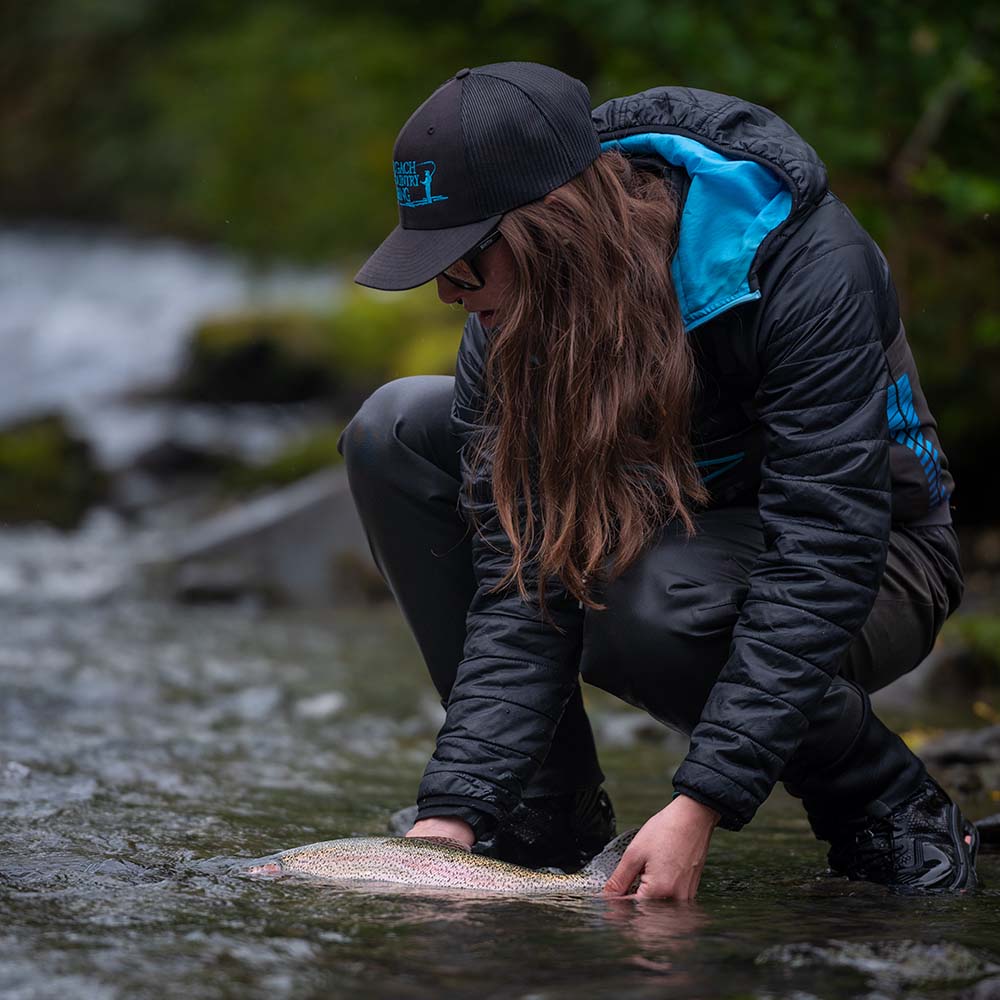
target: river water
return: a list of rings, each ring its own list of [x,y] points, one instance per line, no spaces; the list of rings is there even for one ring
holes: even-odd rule
[[[967,896],[915,899],[823,876],[823,848],[811,837],[797,805],[778,790],[747,831],[717,834],[697,904],[564,898],[526,899],[246,879],[236,872],[241,861],[316,840],[382,832],[392,811],[411,802],[441,717],[415,646],[392,605],[318,614],[243,605],[192,607],[148,600],[131,585],[135,565],[170,541],[158,527],[143,536],[102,511],[72,538],[42,529],[0,532],[0,996],[5,998],[316,997],[722,997],[787,998],[959,996],[979,982],[984,998],[1000,973],[1000,858],[980,861],[990,888]],[[0,421],[56,408],[93,429],[121,391],[162,383],[175,369],[191,326],[200,316],[258,301],[269,284],[237,262],[178,244],[71,233],[0,230]],[[666,802],[680,748],[595,691],[587,693],[621,830],[639,824]],[[273,284],[278,298],[315,299],[332,294],[330,277],[288,272]]]
[[[0,424],[54,410],[82,419],[99,403],[118,393],[158,387],[177,373],[188,337],[196,323],[208,316],[251,308],[294,305],[309,307],[328,307],[343,282],[329,269],[310,270],[279,265],[258,268],[236,256],[170,239],[139,238],[111,231],[51,226],[0,227],[0,406]]]
[[[101,602],[5,601],[1,607],[0,677],[0,994],[5,997],[320,996],[439,997],[950,997],[980,979],[1000,975],[1000,858],[982,858],[981,872],[994,888],[953,898],[904,899],[874,887],[823,877],[823,856],[792,800],[777,792],[752,825],[740,834],[718,833],[696,904],[549,898],[532,900],[386,888],[357,888],[245,879],[232,871],[238,861],[316,840],[382,832],[392,811],[410,802],[441,718],[416,649],[394,608],[387,606],[321,615],[240,607],[176,607],[126,597]],[[588,696],[622,830],[642,821],[666,801],[677,745],[653,739],[616,739],[620,710],[594,693]]]

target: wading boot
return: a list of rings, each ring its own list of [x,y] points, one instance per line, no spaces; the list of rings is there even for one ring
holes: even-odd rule
[[[533,869],[554,868],[567,872],[574,872],[585,866],[616,834],[615,814],[610,799],[601,786],[570,794],[522,800],[506,821],[500,824],[491,836],[473,846],[473,852]]]
[[[980,833],[964,819],[959,809],[939,785],[928,775],[915,793],[891,810],[878,801],[869,807],[866,815],[843,825],[829,838],[831,843],[828,859],[832,872],[856,880],[867,880],[905,891],[950,891],[974,888],[980,884],[974,868]]]
[[[477,842],[472,848],[472,852],[530,868],[556,868],[566,872],[574,872],[583,867],[616,836],[615,814],[610,799],[602,787],[597,786],[574,794],[523,799],[507,819],[496,828],[491,835]],[[389,822],[390,833],[404,835],[416,821],[417,807],[412,806],[394,813]]]

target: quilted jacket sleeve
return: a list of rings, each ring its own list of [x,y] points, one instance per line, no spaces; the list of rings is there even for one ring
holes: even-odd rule
[[[764,297],[760,331],[762,376],[756,402],[766,438],[759,501],[766,548],[753,567],[728,658],[693,733],[688,755],[674,776],[675,789],[717,809],[726,828],[738,829],[753,817],[808,729],[809,722],[873,605],[886,562],[891,514],[889,446],[885,408],[885,364],[880,332],[886,292],[877,282],[873,244],[861,242],[810,252],[810,259],[789,270]]]
[[[483,418],[482,379],[487,337],[476,315],[467,321],[457,360],[452,426],[462,444],[461,461],[464,483],[471,483],[472,501],[462,492],[463,513],[474,513],[479,526],[472,543],[476,591],[467,614],[465,647],[434,754],[426,769],[418,793],[419,816],[458,815],[471,821],[480,837],[519,802],[526,784],[544,761],[560,717],[577,684],[583,612],[557,581],[546,584],[548,612],[561,631],[544,621],[536,606],[525,604],[513,583],[495,594],[488,593],[510,566],[511,547],[497,516],[488,468],[472,479],[468,459]],[[538,578],[529,568],[524,574],[529,593],[535,593]]]

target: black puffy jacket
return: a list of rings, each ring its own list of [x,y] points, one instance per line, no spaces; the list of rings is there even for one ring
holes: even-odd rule
[[[758,504],[767,548],[754,565],[729,655],[674,779],[675,787],[721,812],[723,826],[736,830],[752,818],[806,732],[810,718],[872,606],[884,569],[891,523],[948,524],[952,484],[902,327],[888,266],[875,243],[828,188],[826,171],[812,148],[775,114],[740,99],[698,90],[668,87],[609,101],[592,114],[601,140],[662,174],[683,204],[678,247],[672,262],[675,287],[697,360],[700,387],[694,421],[696,456],[715,506]],[[487,594],[508,567],[509,544],[497,518],[488,474],[471,483],[481,533],[472,542],[478,589],[469,611],[464,655],[433,756],[417,794],[422,814],[440,814],[446,807],[472,820],[479,834],[511,810],[546,755],[556,725],[577,680],[584,610],[561,588],[547,590],[555,630],[512,589]],[[487,335],[474,315],[465,327],[456,370],[453,427],[466,444],[480,425]]]

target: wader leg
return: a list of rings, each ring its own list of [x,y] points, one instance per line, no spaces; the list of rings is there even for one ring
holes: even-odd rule
[[[657,542],[618,579],[605,585],[600,596],[608,611],[587,611],[581,662],[582,678],[646,711],[669,726],[689,734],[700,719],[703,706],[726,661],[752,566],[764,545],[757,509],[746,507],[706,511],[697,518],[698,533],[689,540],[678,526],[668,525]],[[873,613],[849,650],[846,665],[815,712],[810,729],[782,776],[790,792],[803,800],[814,826],[880,798],[890,806],[912,792],[924,777],[923,764],[873,715],[864,683],[878,688],[915,667],[930,649],[937,631],[962,590],[937,563],[932,548],[913,536],[915,529],[892,532],[886,577]],[[939,548],[947,551],[947,538],[941,538]]]
[[[466,614],[476,588],[472,565],[471,532],[457,508],[460,485],[459,443],[449,428],[454,379],[448,376],[418,376],[393,380],[372,393],[345,429],[337,448],[345,459],[351,491],[374,559],[417,642],[443,705],[447,702],[463,652],[466,630]],[[526,792],[525,798],[571,792],[600,784],[603,780],[590,726],[578,687],[563,716],[547,759]]]

